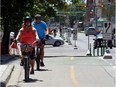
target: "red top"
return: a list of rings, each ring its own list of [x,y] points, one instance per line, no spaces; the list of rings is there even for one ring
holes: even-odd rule
[[[30,29],[32,30],[27,31],[24,29],[21,30],[20,42],[24,44],[32,44],[35,40],[36,37],[35,34],[34,30]]]

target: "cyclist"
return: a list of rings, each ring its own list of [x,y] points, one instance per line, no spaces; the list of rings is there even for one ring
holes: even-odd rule
[[[35,14],[35,21],[32,22],[32,24],[34,27],[35,28],[36,28],[38,35],[40,39],[41,44],[40,51],[40,60],[41,58],[40,64],[41,66],[45,66],[43,61],[44,57],[44,51],[45,39],[45,35],[48,34],[48,30],[47,32],[48,27],[46,23],[45,22],[41,20],[41,15],[37,14],[36,16]]]
[[[23,45],[24,44],[32,44],[35,40],[39,40],[39,38],[37,34],[37,32],[35,28],[33,28],[31,23],[32,21],[31,17],[28,16],[24,18],[24,22],[21,29],[20,29],[16,38],[14,41],[17,41],[19,38],[21,45],[21,52],[23,48],[22,49]],[[34,59],[35,55],[35,49],[33,45],[32,53],[30,55],[30,60],[31,58],[30,62],[31,66],[31,70],[30,74],[34,74],[34,69],[35,57]],[[25,54],[26,53],[22,52],[22,57],[20,65],[23,66],[24,64],[24,60]]]

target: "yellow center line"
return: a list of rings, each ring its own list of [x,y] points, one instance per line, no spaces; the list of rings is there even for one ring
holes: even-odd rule
[[[71,65],[70,68],[70,77],[73,83],[74,87],[79,87],[78,84],[78,83],[75,77],[75,70],[73,65]]]

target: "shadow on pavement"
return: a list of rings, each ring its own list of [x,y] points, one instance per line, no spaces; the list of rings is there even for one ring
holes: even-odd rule
[[[53,70],[45,69],[41,69],[37,70],[34,71],[51,71]]]
[[[39,82],[43,82],[43,80],[41,80],[29,78],[29,81],[27,82],[24,81],[26,80],[22,80],[26,83],[29,83],[39,81]]]
[[[9,56],[5,58],[6,57],[2,57],[0,64],[6,64],[12,61],[18,60],[22,58],[21,57],[16,55],[12,56],[11,57]]]

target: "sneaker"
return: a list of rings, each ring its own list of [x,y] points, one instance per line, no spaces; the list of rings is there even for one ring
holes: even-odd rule
[[[40,62],[40,64],[43,68],[45,66],[44,63],[45,62]]]
[[[24,65],[24,61],[22,60],[21,59],[20,66],[23,66]]]
[[[34,70],[32,69],[30,73],[30,74],[34,74]]]

